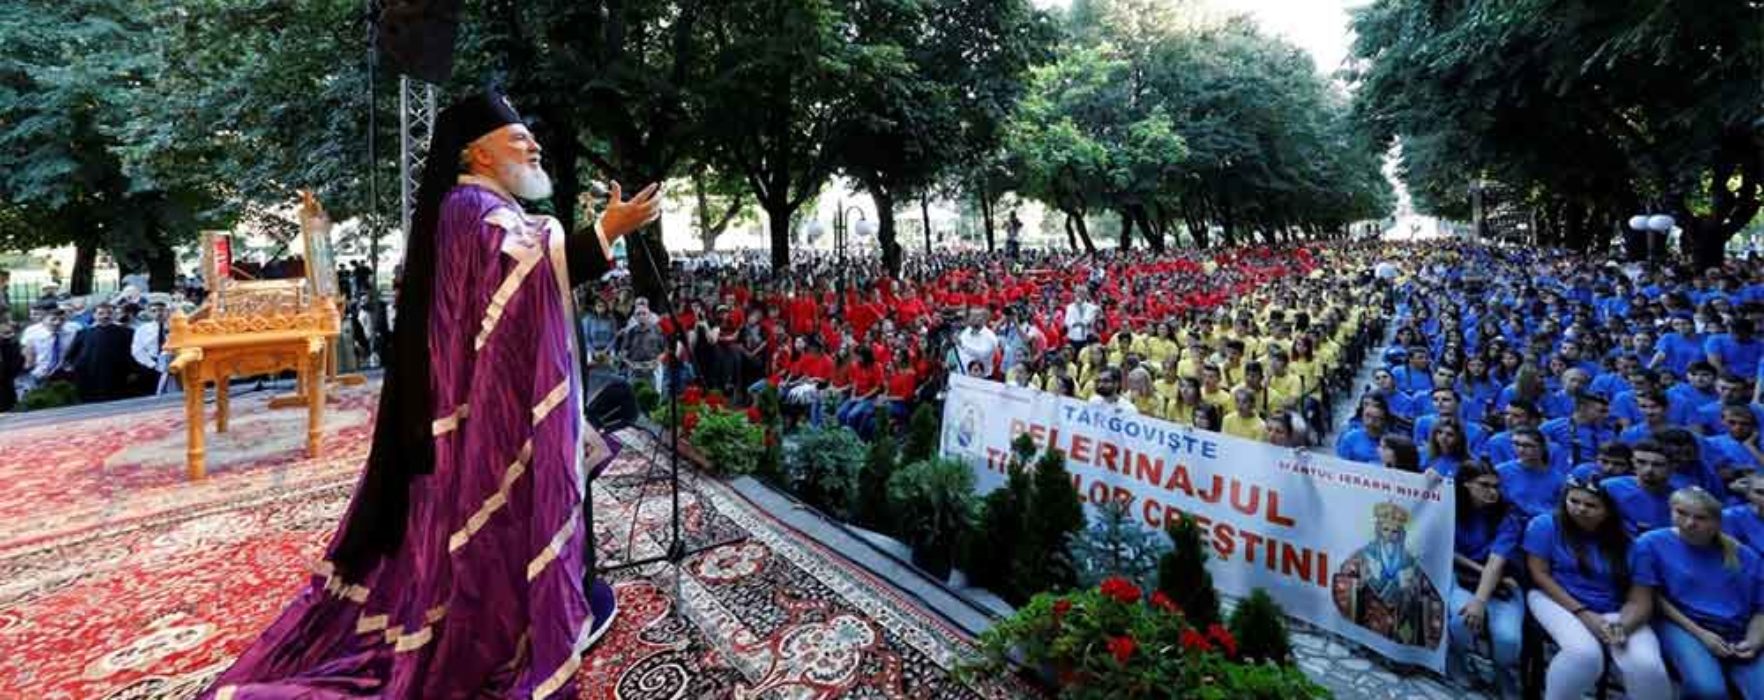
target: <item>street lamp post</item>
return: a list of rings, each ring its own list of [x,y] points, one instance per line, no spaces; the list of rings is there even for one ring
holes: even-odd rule
[[[873,233],[875,225],[867,220],[866,214],[859,205],[845,206],[841,200],[837,205],[833,222],[834,244],[837,250],[837,284],[838,304],[842,312],[845,299],[844,287],[847,274],[845,263],[845,255],[851,226],[848,219],[850,211],[857,211],[860,220],[854,225],[859,236],[867,236]]]
[[[1664,214],[1638,214],[1630,218],[1627,223],[1631,229],[1641,233],[1646,237],[1649,264],[1657,263],[1659,255],[1658,247],[1663,247],[1666,237],[1676,224],[1675,219],[1671,216]],[[1656,241],[1660,243],[1657,248]]]

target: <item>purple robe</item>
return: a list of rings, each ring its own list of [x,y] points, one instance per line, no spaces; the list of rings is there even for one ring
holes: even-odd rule
[[[559,225],[549,217],[528,217],[489,182],[467,177],[444,198],[436,233],[437,263],[429,343],[435,416],[380,416],[380,420],[432,420],[436,450],[434,471],[411,480],[408,529],[400,547],[359,581],[340,581],[330,563],[342,528],[297,599],[204,695],[217,698],[372,697],[435,699],[486,696],[527,698],[571,697],[593,621],[584,589],[585,558],[582,507],[588,470],[611,458],[612,449],[583,419],[570,290],[569,262],[592,275],[606,269],[604,255],[593,235],[571,237],[571,252],[601,257],[570,262]]]

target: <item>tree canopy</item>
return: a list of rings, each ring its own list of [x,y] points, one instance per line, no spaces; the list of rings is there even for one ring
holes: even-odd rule
[[[1672,213],[1683,228],[1686,250],[1701,267],[1719,262],[1725,242],[1757,215],[1764,190],[1764,101],[1759,101],[1759,76],[1764,74],[1764,4],[1753,1],[1707,3],[1684,0],[1503,0],[1379,0],[1354,12],[1355,114],[1371,139],[1402,144],[1402,171],[1420,209],[1445,216],[1464,216],[1470,182],[1485,179],[1503,184],[1536,210],[1543,239],[1580,248],[1603,247],[1629,216],[1643,210]]]
[[[936,196],[968,200],[984,219],[985,241],[993,244],[994,206],[1007,193],[1040,200],[1070,217],[1074,246],[1096,248],[1087,216],[1119,216],[1119,245],[1210,244],[1213,230],[1229,241],[1332,235],[1352,220],[1382,216],[1391,202],[1378,162],[1393,129],[1370,139],[1351,127],[1348,102],[1301,51],[1242,20],[1206,21],[1187,4],[1150,0],[1079,0],[1065,13],[1048,14],[1025,0],[472,0],[464,5],[454,81],[438,88],[442,98],[500,82],[532,121],[557,185],[552,203],[535,203],[579,230],[590,179],[617,179],[629,188],[676,179],[690,180],[700,239],[711,241],[750,205],[764,212],[775,266],[790,260],[791,227],[835,175],[844,175],[876,201],[885,261],[898,271],[904,251],[894,225],[896,209]],[[20,165],[0,174],[0,246],[13,249],[76,243],[87,268],[101,248],[135,267],[152,267],[156,286],[172,281],[172,246],[192,240],[195,230],[246,221],[276,228],[298,188],[314,188],[336,217],[364,216],[363,239],[343,244],[345,252],[371,251],[398,218],[396,77],[381,71],[370,84],[369,20],[359,3],[342,0],[75,0],[64,3],[16,3],[0,8],[0,147]],[[666,289],[646,261],[664,259],[659,236],[644,235],[630,245],[640,293],[656,297]]]

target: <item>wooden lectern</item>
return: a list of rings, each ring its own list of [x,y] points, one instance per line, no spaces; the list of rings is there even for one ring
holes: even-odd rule
[[[168,370],[179,375],[184,393],[188,428],[187,473],[192,480],[205,478],[205,387],[215,386],[217,432],[226,432],[229,415],[229,379],[293,371],[298,375],[299,395],[308,412],[307,449],[309,457],[321,456],[327,365],[341,327],[334,268],[329,251],[329,223],[309,193],[303,193],[302,226],[307,252],[304,278],[273,280],[235,280],[229,241],[224,234],[209,232],[203,236],[202,267],[210,294],[205,305],[186,317],[181,311],[172,315],[164,351],[173,354]]]

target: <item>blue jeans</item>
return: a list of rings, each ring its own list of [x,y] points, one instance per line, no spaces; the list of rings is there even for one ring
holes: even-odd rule
[[[873,399],[847,399],[841,405],[837,411],[836,417],[839,424],[846,426],[862,435],[867,434],[868,424],[873,413],[874,407]]]
[[[1681,699],[1692,700],[1728,698],[1727,683],[1731,681],[1745,700],[1764,700],[1764,656],[1756,656],[1748,661],[1716,658],[1712,652],[1687,630],[1669,621],[1659,620],[1653,624],[1665,658],[1680,676]]]
[[[1497,685],[1506,697],[1515,697],[1518,693],[1518,674],[1524,616],[1524,601],[1516,595],[1506,600],[1493,596],[1486,605],[1485,628],[1491,643]],[[1466,667],[1462,657],[1474,648],[1475,639],[1465,623],[1461,611],[1474,597],[1473,592],[1454,583],[1448,607],[1450,652],[1448,656],[1448,668],[1457,669],[1460,674]]]

